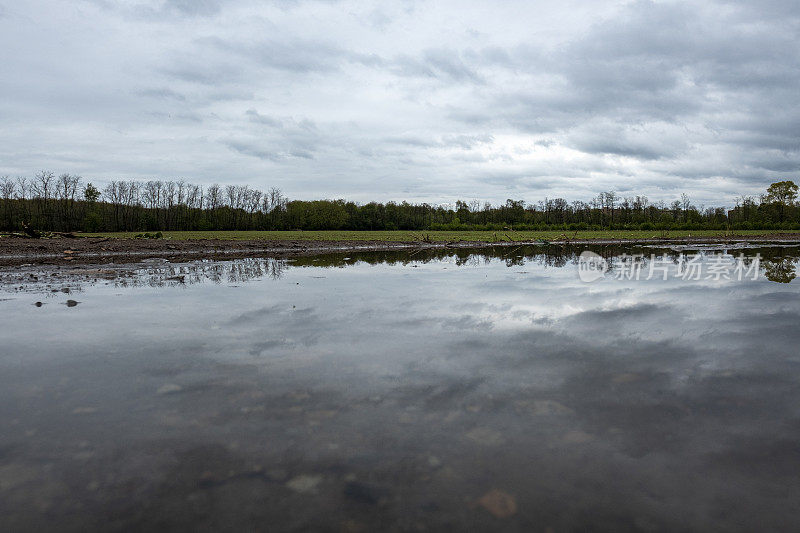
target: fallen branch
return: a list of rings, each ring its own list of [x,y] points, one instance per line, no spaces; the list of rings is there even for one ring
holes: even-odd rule
[[[42,235],[41,234],[41,233],[34,229],[30,228],[27,224],[23,222],[22,224],[22,228],[25,234],[32,238],[40,239]]]

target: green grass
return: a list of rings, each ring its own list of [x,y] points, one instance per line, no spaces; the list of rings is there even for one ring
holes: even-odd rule
[[[206,239],[241,240],[292,241],[368,241],[409,242],[418,241],[428,236],[432,242],[477,241],[486,242],[505,241],[560,240],[566,237],[572,240],[628,239],[633,240],[658,238],[746,236],[751,237],[781,233],[800,237],[800,230],[792,231],[762,230],[727,231],[722,230],[670,231],[650,230],[562,231],[410,231],[399,231],[164,231],[164,239],[179,240]],[[141,233],[86,233],[80,235],[93,237],[132,238]]]

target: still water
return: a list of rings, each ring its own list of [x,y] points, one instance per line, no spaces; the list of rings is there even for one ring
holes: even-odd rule
[[[136,265],[23,270],[0,288],[0,521],[2,530],[201,530],[338,531],[500,530],[506,531],[639,530],[791,530],[800,518],[800,282],[792,283],[800,249],[791,247],[728,250],[751,261],[760,253],[759,279],[682,279],[675,275],[649,277],[646,258],[641,278],[608,275],[590,284],[578,279],[577,248],[522,248],[336,255],[286,261],[262,259],[175,265],[158,260]],[[623,265],[628,254],[656,254],[676,262],[695,250],[593,248],[612,265]],[[699,260],[707,266],[721,250],[709,246]]]

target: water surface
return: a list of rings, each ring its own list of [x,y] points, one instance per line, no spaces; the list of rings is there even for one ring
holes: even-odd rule
[[[763,257],[757,280],[616,279],[611,275],[590,284],[578,280],[577,249],[524,247],[509,249],[340,254],[288,261],[261,259],[176,265],[156,260],[129,269],[111,266],[66,268],[12,273],[19,279],[0,288],[0,516],[6,530],[60,529],[297,530],[371,531],[378,530],[734,530],[793,529],[800,517],[800,283],[792,283],[799,249],[742,247],[729,253]],[[675,261],[694,250],[595,248],[615,266],[629,255],[658,253]],[[724,251],[707,246],[702,262]]]

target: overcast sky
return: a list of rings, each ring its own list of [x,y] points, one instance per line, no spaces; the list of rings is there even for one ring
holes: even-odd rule
[[[800,2],[796,0],[635,1],[565,0],[414,2],[194,0],[0,0],[0,175],[33,175],[39,168],[79,174],[94,182],[123,178],[183,178],[202,184],[217,182],[279,187],[291,198],[451,202],[458,198],[503,201],[508,198],[536,201],[547,196],[586,200],[604,189],[670,201],[686,191],[696,204],[730,205],[736,195],[760,193],[772,180],[800,178]]]

